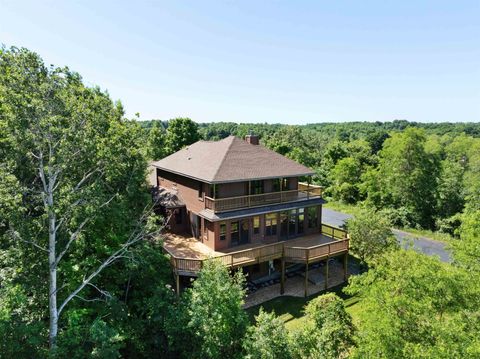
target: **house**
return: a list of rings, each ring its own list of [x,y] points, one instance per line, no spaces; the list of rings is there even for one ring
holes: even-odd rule
[[[322,188],[311,184],[311,178],[315,173],[310,169],[260,145],[258,136],[252,134],[246,136],[244,141],[232,135],[219,141],[199,141],[161,160],[152,163],[152,183],[158,208],[167,220],[168,232],[165,236],[164,247],[171,255],[173,268],[177,278],[177,291],[180,276],[196,276],[204,260],[210,257],[216,257],[228,266],[234,268],[240,267],[253,279],[269,274],[273,271],[281,272],[283,292],[286,264],[305,263],[305,283],[308,279],[308,266],[311,262],[326,260],[333,256],[344,256],[346,276],[346,256],[348,252],[348,237],[345,231],[322,224]]]

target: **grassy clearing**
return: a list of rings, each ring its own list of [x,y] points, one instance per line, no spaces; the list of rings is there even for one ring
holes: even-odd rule
[[[304,312],[303,314],[304,308],[309,301],[326,292],[321,292],[306,298],[292,297],[290,296],[278,297],[254,307],[246,309],[252,323],[254,323],[254,316],[257,315],[262,306],[266,312],[274,311],[278,317],[282,319],[286,327],[290,331],[294,331],[300,329],[305,321]],[[347,310],[352,316],[354,323],[358,323],[358,315],[361,309],[360,301],[358,297],[352,297],[348,296],[342,292],[343,285],[332,288],[328,292],[334,292],[343,299]]]

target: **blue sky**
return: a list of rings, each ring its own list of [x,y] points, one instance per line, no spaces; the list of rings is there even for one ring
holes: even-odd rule
[[[425,122],[444,121],[480,121],[480,1],[257,1],[127,1],[0,1],[0,43],[26,47],[39,53],[48,64],[65,65],[81,73],[87,85],[98,85],[124,104],[128,117],[139,111],[142,119],[166,119],[186,115],[199,122],[219,121],[284,123],[299,124],[316,122],[412,120]]]

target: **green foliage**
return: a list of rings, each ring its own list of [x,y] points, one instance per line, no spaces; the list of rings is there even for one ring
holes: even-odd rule
[[[402,133],[396,134],[385,141],[383,149],[379,153],[379,165],[367,179],[367,188],[370,202],[378,208],[406,208],[409,224],[417,224],[424,227],[433,227],[432,220],[435,207],[435,195],[438,167],[435,156],[427,152],[425,147],[426,139],[424,132],[413,128],[409,128]]]
[[[292,344],[295,358],[346,358],[351,349],[354,344],[353,339],[354,329],[350,315],[346,312],[343,301],[339,297],[332,293],[319,296],[310,301],[305,310],[307,321],[302,331],[295,333],[292,339]]]
[[[169,121],[166,133],[165,140],[167,154],[173,153],[181,149],[186,146],[198,141],[200,138],[198,130],[198,126],[195,122],[188,118],[176,118]]]
[[[159,160],[165,156],[166,152],[166,132],[165,130],[158,121],[154,121],[152,127],[148,130],[147,153],[148,157],[153,160]]]
[[[214,260],[205,261],[198,278],[193,283],[193,287],[185,292],[178,308],[171,313],[169,328],[169,339],[171,347],[181,358],[234,358],[240,355],[244,336],[247,328],[248,318],[242,307],[245,294],[244,284],[245,280],[243,274],[239,271],[230,276],[226,267]],[[189,346],[185,347],[185,340],[188,340]]]
[[[347,221],[347,228],[350,235],[350,248],[353,253],[358,256],[363,263],[368,263],[384,253],[393,250],[398,249],[398,243],[391,230],[391,224],[382,214],[369,210],[363,210],[356,214],[356,216]]]
[[[287,359],[292,357],[290,350],[288,333],[281,319],[275,316],[274,312],[268,313],[260,309],[259,313],[255,318],[256,322],[255,326],[249,327],[243,346],[246,354],[244,358],[255,359]]]
[[[468,270],[480,273],[480,260],[479,262],[480,254],[480,210],[475,211],[469,211],[462,215],[462,223],[460,229],[460,239],[455,241],[451,244],[453,251],[455,262]]]
[[[436,258],[423,255],[411,250],[400,250],[394,252],[390,252],[377,260],[374,267],[365,274],[351,278],[347,293],[358,295],[362,298],[362,310],[360,314],[359,329],[356,336],[357,346],[352,357],[359,358],[371,357],[380,358],[432,358],[475,357],[480,354],[479,338],[477,334],[480,326],[478,286],[471,282],[477,280],[471,273],[441,262]]]

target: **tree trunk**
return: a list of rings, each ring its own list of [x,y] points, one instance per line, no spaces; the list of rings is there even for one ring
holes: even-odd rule
[[[57,296],[57,274],[56,251],[56,217],[53,208],[53,195],[51,192],[47,194],[48,210],[49,232],[49,243],[48,247],[49,251],[48,255],[49,267],[49,322],[49,337],[50,349],[53,350],[56,348],[56,342],[58,330],[58,319]]]

